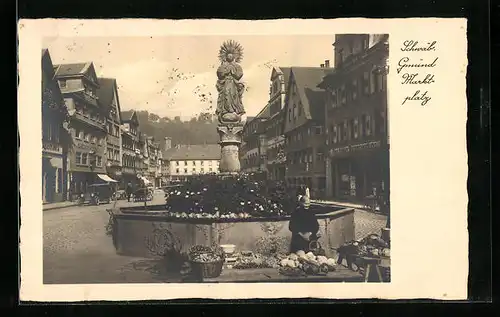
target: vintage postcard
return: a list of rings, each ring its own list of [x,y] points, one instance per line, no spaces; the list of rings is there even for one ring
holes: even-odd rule
[[[192,298],[231,299],[273,298],[390,299],[466,299],[468,271],[466,114],[467,20],[417,18],[413,19],[366,19],[235,21],[223,20],[20,20],[19,25],[19,101],[21,221],[21,301],[146,300]]]

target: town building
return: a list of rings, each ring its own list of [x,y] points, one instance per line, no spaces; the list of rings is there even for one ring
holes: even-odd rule
[[[270,98],[268,103],[269,111],[269,117],[266,121],[265,127],[266,145],[266,161],[268,178],[272,180],[284,180],[285,176],[286,164],[284,128],[284,110],[286,94],[290,72],[290,68],[286,67],[274,67],[271,74]]]
[[[242,136],[242,142],[239,153],[240,159],[241,171],[245,173],[255,173],[262,174],[265,179],[267,170],[266,157],[266,137],[265,133],[266,121],[269,116],[269,107],[265,106],[255,117],[248,117],[243,127]]]
[[[285,104],[284,132],[285,138],[286,168],[285,176],[288,186],[295,187],[303,185],[308,186],[312,198],[323,198],[326,185],[325,166],[324,113],[324,91],[316,86],[322,81],[324,76],[332,71],[328,60],[320,67],[291,67]]]
[[[221,154],[221,150],[219,144],[207,144],[203,145],[178,145],[163,151],[163,158],[168,164],[168,181],[184,181],[193,176],[207,174],[215,174],[219,173],[219,169]]]
[[[387,126],[387,78],[388,36],[381,34],[372,35],[366,34],[336,35],[334,44],[335,60],[335,71],[327,75],[319,86],[326,91],[325,98],[325,124],[327,133],[327,157],[326,161],[327,191],[327,196],[335,199],[364,202],[367,196],[388,194],[389,170],[389,146]]]
[[[121,115],[120,104],[118,94],[118,89],[116,79],[112,78],[98,78],[99,88],[97,94],[100,105],[106,110],[106,130],[107,134],[106,139],[106,170],[107,174],[110,178],[118,181],[121,179],[122,171],[122,135],[120,125],[121,127]]]
[[[121,115],[122,123],[121,127],[122,143],[122,171],[121,186],[124,187],[130,182],[134,187],[140,185],[140,177],[143,170],[143,156],[142,158],[143,149],[140,145],[140,138],[139,123],[136,112],[132,111],[127,113],[122,112]]]
[[[147,151],[148,155],[147,160],[147,171],[145,174],[145,176],[152,185],[156,188],[162,187],[161,163],[161,159],[162,157],[159,143],[155,142],[153,137],[150,136],[146,138]]]
[[[67,129],[68,118],[68,114],[64,99],[55,77],[54,67],[48,50],[43,48],[41,61],[42,73],[42,159],[42,195],[43,203],[49,203],[63,201],[67,199],[67,155],[69,143],[69,137]]]
[[[65,101],[70,117],[70,121],[72,145],[71,149],[68,153],[68,181],[70,198],[74,199],[79,194],[87,191],[87,186],[107,178],[106,171],[106,123],[107,111],[98,101],[97,92],[99,85],[93,63],[81,63],[54,65],[54,72]]]

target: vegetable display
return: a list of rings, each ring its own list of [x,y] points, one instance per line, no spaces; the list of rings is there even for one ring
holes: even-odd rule
[[[329,272],[335,271],[336,261],[332,258],[328,258],[322,255],[316,255],[311,252],[306,253],[301,250],[295,253],[291,253],[285,258],[280,261],[280,265],[279,272],[285,275],[325,275]]]

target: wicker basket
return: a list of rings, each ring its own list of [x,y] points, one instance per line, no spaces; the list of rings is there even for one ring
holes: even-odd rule
[[[204,278],[215,278],[221,275],[224,262],[223,260],[216,261],[212,262],[199,262],[193,261],[191,260],[190,262],[193,272],[197,275]]]

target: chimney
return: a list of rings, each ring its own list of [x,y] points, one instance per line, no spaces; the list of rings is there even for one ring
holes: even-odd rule
[[[325,60],[325,65],[324,63],[325,67],[326,68],[330,68],[330,61],[329,60]]]
[[[172,138],[170,137],[166,137],[164,138],[165,140],[165,150],[169,150],[172,146]]]
[[[321,69],[322,68],[325,68],[325,64],[320,64]]]

